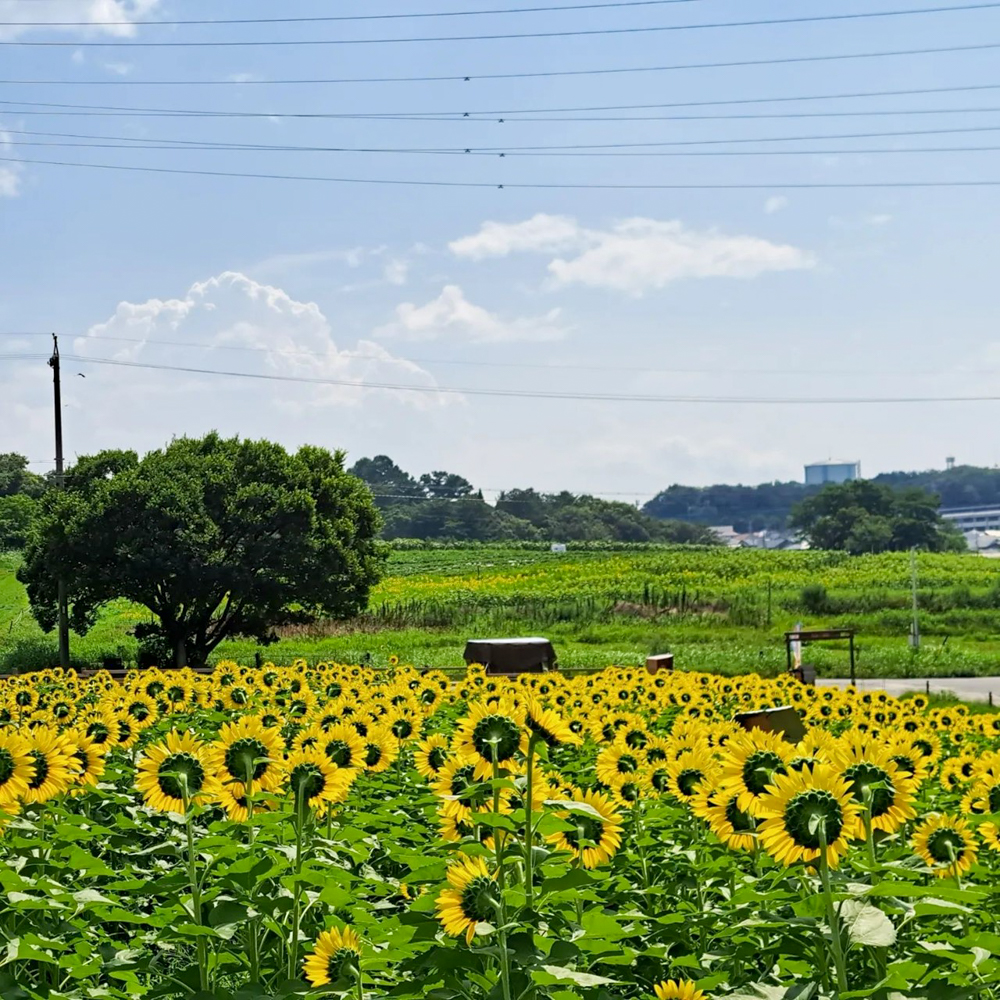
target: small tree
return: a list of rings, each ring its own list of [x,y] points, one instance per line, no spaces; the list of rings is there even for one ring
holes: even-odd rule
[[[213,649],[227,637],[243,634],[265,644],[275,641],[276,626],[355,614],[366,606],[370,588],[380,577],[385,556],[376,537],[381,523],[367,486],[343,470],[343,454],[308,446],[291,455],[274,442],[223,439],[214,433],[202,439],[180,439],[139,459],[134,452],[112,451],[81,459],[67,474],[65,490],[46,492],[18,575],[28,590],[33,612],[43,628],[52,629],[56,620],[56,582],[60,575],[68,582],[71,625],[83,634],[93,625],[101,605],[121,597],[147,607],[157,618],[139,637],[156,638],[173,650],[177,665],[202,666]]]

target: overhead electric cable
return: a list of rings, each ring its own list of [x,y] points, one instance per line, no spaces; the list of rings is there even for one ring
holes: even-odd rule
[[[782,18],[768,18],[739,21],[724,21],[681,24],[509,33],[366,38],[357,39],[335,38],[221,40],[139,41],[85,40],[81,41],[37,40],[18,38],[0,40],[0,46],[74,48],[93,47],[112,48],[217,48],[335,46],[488,41],[631,35],[742,27],[772,27],[780,25],[852,21],[929,14],[970,12],[1000,8],[1000,0],[990,2],[876,11],[867,11]]]
[[[712,403],[761,405],[809,405],[931,403],[1000,401],[1000,395],[868,397],[816,397],[679,396],[632,393],[623,394],[488,388],[466,388],[404,384],[259,373],[253,373],[107,359],[99,359],[70,355],[65,358],[75,363],[102,365],[135,369],[294,383],[336,386],[349,388],[509,398],[538,398],[559,400],[703,404]]]
[[[149,80],[133,79],[63,80],[0,79],[1,85],[45,85],[78,87],[83,86],[202,86],[319,85],[407,83],[468,82],[496,80],[531,79],[654,73],[704,69],[735,68],[849,60],[960,53],[1000,49],[1000,41],[973,44],[816,55],[777,57],[762,59],[718,61],[632,67],[611,67],[576,70],[552,70],[440,75],[363,77],[262,79],[233,78],[218,80]]]

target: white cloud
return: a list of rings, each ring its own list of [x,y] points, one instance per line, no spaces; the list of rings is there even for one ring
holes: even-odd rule
[[[0,0],[0,22],[34,22],[37,26],[24,26],[14,23],[0,25],[0,40],[10,40],[32,32],[51,30],[81,34],[103,34],[119,37],[132,37],[136,32],[135,21],[147,18],[160,7],[160,0],[48,0],[44,3],[38,3],[33,0]],[[83,27],[63,28],[55,27],[62,22],[81,22]]]
[[[393,322],[376,330],[374,335],[424,341],[450,336],[473,342],[544,341],[559,339],[567,335],[568,329],[559,325],[560,309],[554,309],[543,316],[506,320],[467,300],[461,288],[455,285],[446,285],[438,297],[422,306],[411,303],[402,303],[396,309],[396,317]]]
[[[521,223],[508,224],[486,221],[478,233],[451,242],[448,247],[456,256],[479,260],[491,257],[503,257],[515,252],[555,252],[579,245],[583,232],[574,219],[568,217],[537,214],[532,218]]]
[[[782,210],[789,205],[789,199],[784,196],[771,196],[765,202],[763,211],[767,214],[773,214]]]
[[[715,230],[694,231],[679,221],[659,221],[640,217],[620,221],[608,230],[587,229],[569,217],[539,215],[519,224],[485,223],[478,233],[448,244],[454,254],[476,260],[522,251],[570,254],[553,259],[547,266],[553,286],[579,284],[637,294],[683,279],[716,277],[751,278],[767,272],[807,269],[816,265],[813,256],[799,248],[747,235],[728,235]]]
[[[23,168],[20,164],[0,164],[0,198],[14,198],[20,196]],[[9,134],[0,129],[0,153],[6,156],[13,155],[13,148],[10,144]]]
[[[328,319],[315,303],[297,301],[281,288],[262,284],[243,274],[230,271],[193,285],[181,299],[150,299],[141,303],[121,302],[110,319],[91,327],[75,344],[76,353],[84,357],[112,358],[116,361],[176,365],[188,368],[216,369],[245,372],[260,378],[239,383],[244,391],[260,398],[269,397],[280,406],[310,407],[332,405],[357,405],[367,400],[394,395],[400,402],[420,407],[437,405],[444,399],[438,393],[365,389],[363,382],[434,387],[430,374],[411,362],[393,356],[380,345],[363,339],[352,349],[337,348]],[[272,392],[267,386],[269,378],[276,384],[286,377],[343,381],[359,385],[298,384],[291,382]],[[144,373],[135,378],[175,386],[196,377],[173,374],[167,380]],[[86,367],[87,378],[114,373],[121,382],[121,371]],[[170,343],[192,345],[182,349]],[[125,338],[126,343],[104,338]]]
[[[397,286],[405,285],[408,279],[409,265],[407,261],[399,259],[393,259],[386,264],[383,271],[385,281],[389,284]]]
[[[109,73],[120,76],[127,76],[133,71],[134,65],[130,63],[118,62],[110,62],[104,64],[104,69]]]

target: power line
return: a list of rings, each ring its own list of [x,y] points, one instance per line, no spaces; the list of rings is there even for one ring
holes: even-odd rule
[[[56,21],[0,21],[0,27],[41,27],[45,28],[135,26],[198,26],[280,24],[339,22],[381,21],[540,13],[551,13],[611,9],[639,8],[683,3],[704,2],[704,0],[619,0],[615,2],[553,6],[514,7],[459,11],[441,11],[375,14],[304,16],[297,17],[146,20]]]
[[[1000,42],[816,55],[631,67],[611,67],[576,70],[552,70],[499,73],[474,73],[451,75],[315,78],[193,80],[151,80],[131,79],[61,80],[0,79],[1,85],[52,86],[189,86],[342,85],[404,83],[469,82],[654,73],[706,69],[735,68],[835,61],[974,52],[1000,48]]]
[[[812,366],[805,368],[754,368],[743,366],[731,370],[714,366],[706,368],[683,368],[674,366],[664,369],[652,368],[647,365],[626,366],[602,364],[586,365],[562,362],[548,363],[476,361],[434,358],[395,357],[391,360],[414,364],[452,365],[464,367],[473,367],[559,371],[623,372],[657,374],[765,375],[786,376],[825,376],[830,375],[856,377],[865,375],[867,370],[879,377],[968,377],[969,371],[918,370],[893,368],[874,371],[856,368],[836,369]],[[87,334],[79,337],[87,342],[136,344],[150,347],[179,348],[259,354],[279,354],[283,356],[324,359],[328,356],[324,352],[299,349],[290,351],[258,346],[163,340],[151,340],[145,338]],[[339,354],[351,360],[388,360],[384,354],[368,354],[346,350]],[[1000,369],[976,369],[976,374],[1000,374]],[[50,337],[52,332],[37,332],[16,335]],[[9,335],[0,330],[0,336]]]
[[[229,171],[97,163],[83,163],[68,161],[0,156],[0,161],[25,165],[46,165],[97,170],[227,178],[257,179],[380,186],[400,186],[430,188],[450,188],[510,190],[620,190],[643,191],[718,190],[794,190],[988,188],[1000,187],[1000,179],[833,182],[794,182],[774,181],[767,183],[734,182],[730,183],[663,183],[515,182],[457,181],[434,179],[346,177]]]
[[[1000,107],[969,107],[780,111],[643,116],[579,117],[592,111],[626,111],[688,108],[711,105],[771,103],[769,98],[738,101],[691,102],[580,107],[497,110],[358,112],[288,112],[139,107],[11,100],[0,100],[0,105],[9,109],[10,114],[67,116],[268,119],[355,121],[480,122],[505,124],[509,122],[638,121],[682,121],[757,120],[931,115],[948,114],[998,113]],[[987,90],[1000,89],[1000,83],[968,89]],[[560,113],[573,113],[575,117],[567,118],[551,116]],[[818,98],[802,97],[783,100],[813,100]],[[517,115],[532,115],[523,119]]]
[[[102,40],[70,41],[12,39],[0,40],[0,46],[74,48],[91,47],[114,48],[212,48],[333,46],[486,41],[630,35],[726,28],[775,26],[779,25],[850,21],[928,14],[978,11],[999,8],[1000,2],[991,2],[903,9],[778,18],[616,28],[580,29],[540,32],[367,38],[361,39],[315,39],[180,41],[111,41]]]
[[[1000,396],[985,395],[961,396],[853,397],[752,397],[730,396],[673,396],[661,395],[566,392],[514,389],[468,388],[414,385],[312,377],[242,372],[105,359],[95,359],[82,356],[71,356],[66,359],[78,363],[131,368],[268,381],[335,386],[347,388],[509,398],[534,398],[582,401],[771,405],[807,405],[937,403],[1000,401]]]

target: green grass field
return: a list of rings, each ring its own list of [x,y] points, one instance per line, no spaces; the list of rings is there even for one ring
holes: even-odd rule
[[[640,663],[650,652],[674,652],[679,667],[733,673],[757,670],[773,675],[785,668],[784,631],[795,626],[855,628],[858,635],[860,676],[958,676],[1000,674],[1000,564],[970,555],[921,555],[918,561],[921,649],[916,655],[908,646],[911,602],[909,556],[904,554],[851,558],[835,553],[631,547],[556,554],[536,548],[463,547],[393,551],[387,576],[373,594],[368,614],[351,623],[331,622],[289,631],[278,644],[259,652],[281,662],[297,656],[346,662],[386,662],[391,655],[422,665],[458,665],[466,638],[491,634],[544,634],[554,640],[563,665],[586,667]],[[0,555],[0,671],[37,666],[52,662],[56,640],[43,634],[31,614],[25,592],[16,579],[17,555]],[[132,661],[138,649],[130,630],[149,613],[121,600],[109,606],[87,637],[72,636],[73,660],[90,666],[111,655]],[[812,647],[805,657],[829,677],[847,675],[847,649],[829,645]],[[252,660],[259,647],[252,641],[234,640],[219,647],[215,657]]]

